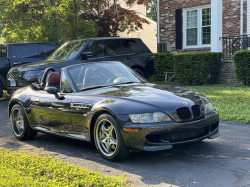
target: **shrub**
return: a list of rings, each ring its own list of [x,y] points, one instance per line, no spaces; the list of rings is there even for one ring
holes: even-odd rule
[[[155,71],[155,75],[151,76],[149,79],[150,82],[160,81],[164,81],[165,76],[165,72],[173,72],[173,54],[171,53],[154,53]]]
[[[174,64],[175,80],[179,83],[187,85],[197,85],[210,84],[214,84],[219,82],[220,73],[221,61],[222,53],[216,52],[202,52],[200,53],[178,53],[174,55]]]
[[[234,53],[233,58],[235,64],[236,70],[235,70],[238,81],[241,81],[244,85],[249,86],[250,86],[250,51],[248,50],[241,50]]]

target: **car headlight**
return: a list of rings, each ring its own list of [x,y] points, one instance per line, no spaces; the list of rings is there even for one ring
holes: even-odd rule
[[[28,71],[24,74],[24,78],[27,79],[28,78],[37,77],[41,75],[42,73],[43,75],[44,70],[38,70],[36,71]]]
[[[213,111],[214,111],[214,109],[210,101],[208,104],[207,102],[204,106],[204,114],[207,114]]]
[[[146,123],[161,122],[172,121],[172,120],[167,114],[160,112],[154,112],[156,113],[151,113],[135,114],[130,114],[129,116],[132,122],[135,123]]]

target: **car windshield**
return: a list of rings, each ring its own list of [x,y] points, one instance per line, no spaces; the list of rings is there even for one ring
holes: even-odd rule
[[[133,83],[138,83],[147,82],[146,80],[138,75],[133,71],[123,64],[119,62],[104,62],[100,63],[92,63],[73,66],[67,68],[67,72],[68,72],[72,80],[72,81],[78,89],[78,90],[82,91],[96,88],[109,86],[114,85]]]
[[[82,40],[84,41],[75,41],[67,42],[65,43],[56,50],[52,55],[48,57],[48,60],[74,60],[80,53],[87,42],[87,40]]]

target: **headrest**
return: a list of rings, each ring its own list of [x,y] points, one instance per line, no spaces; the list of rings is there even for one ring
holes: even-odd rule
[[[51,72],[48,77],[47,82],[49,85],[59,85],[60,83],[60,76],[61,76],[59,72]]]

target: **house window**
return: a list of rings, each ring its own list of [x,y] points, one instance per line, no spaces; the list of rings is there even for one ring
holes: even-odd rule
[[[184,48],[189,48],[206,47],[210,47],[211,41],[211,8],[207,6],[205,7],[199,7],[187,9],[186,8],[183,12],[183,40],[183,44]]]

